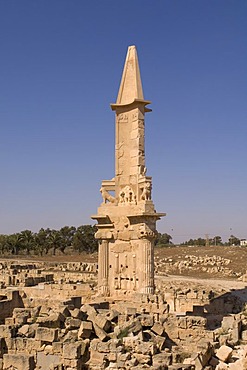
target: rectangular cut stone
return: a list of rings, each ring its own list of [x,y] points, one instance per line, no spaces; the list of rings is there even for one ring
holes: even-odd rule
[[[34,357],[26,354],[4,354],[3,357],[3,367],[4,369],[8,369],[12,368],[16,370],[34,370],[35,368],[35,366]]]
[[[56,329],[42,327],[38,327],[36,331],[35,338],[37,340],[43,341],[45,342],[49,342],[51,343],[57,340],[58,336],[58,330]]]

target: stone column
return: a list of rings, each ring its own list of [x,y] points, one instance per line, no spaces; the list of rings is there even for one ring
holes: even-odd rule
[[[108,242],[105,238],[99,242],[99,252],[98,281],[99,291],[102,295],[107,296],[109,295],[108,273],[109,265],[108,243]]]
[[[148,294],[153,294],[154,292],[154,259],[153,257],[154,253],[153,242],[147,239],[143,239],[143,250],[144,264],[143,281],[143,285],[144,289],[143,293]]]

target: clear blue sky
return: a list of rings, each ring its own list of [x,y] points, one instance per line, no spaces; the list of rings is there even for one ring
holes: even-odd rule
[[[241,238],[247,238],[247,51],[247,0],[124,0],[89,0],[0,0],[0,233],[12,233],[27,229],[37,231],[42,227],[59,228],[65,225],[91,224],[90,214],[95,214],[101,200],[99,191],[101,180],[114,177],[114,114],[108,105],[116,99],[127,47],[133,44],[137,46],[145,98],[152,101],[153,112],[146,115],[146,155],[148,174],[153,177],[153,198],[157,211],[168,213],[158,224],[159,231],[171,234],[175,243],[207,234],[211,236],[221,235],[225,241],[231,233]]]

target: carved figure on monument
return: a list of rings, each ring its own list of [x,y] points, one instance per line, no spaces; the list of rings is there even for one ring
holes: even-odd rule
[[[104,187],[101,187],[100,189],[101,195],[102,193],[103,203],[107,203],[108,200],[111,203],[115,203],[116,199],[111,195],[109,193]]]
[[[119,195],[120,201],[120,203],[129,204],[136,204],[136,197],[134,193],[132,188],[131,187],[127,185],[121,190]]]
[[[144,200],[151,200],[151,192],[152,186],[150,182],[147,182],[142,190],[141,199]]]
[[[146,238],[151,239],[155,237],[155,234],[147,224],[143,223],[141,225],[140,223],[139,229],[139,233],[138,237],[141,239],[142,238]]]

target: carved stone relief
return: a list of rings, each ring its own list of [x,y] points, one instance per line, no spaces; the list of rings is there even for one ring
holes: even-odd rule
[[[150,182],[147,182],[142,189],[141,200],[151,200],[151,194],[152,186]]]
[[[122,113],[118,115],[117,121],[120,123],[124,122],[123,123],[129,122],[128,121],[128,115],[126,113]]]
[[[136,204],[136,196],[133,191],[133,190],[130,186],[126,185],[121,191],[120,189],[119,198],[119,202],[121,205],[128,204]]]
[[[142,222],[139,226],[139,231],[138,236],[140,239],[145,238],[150,239],[148,238],[153,238],[155,237],[155,233],[154,232],[147,224],[143,223]]]
[[[107,201],[111,203],[115,203],[116,201],[115,197],[114,197],[103,187],[100,188],[101,195],[102,193],[103,203],[107,203]]]

